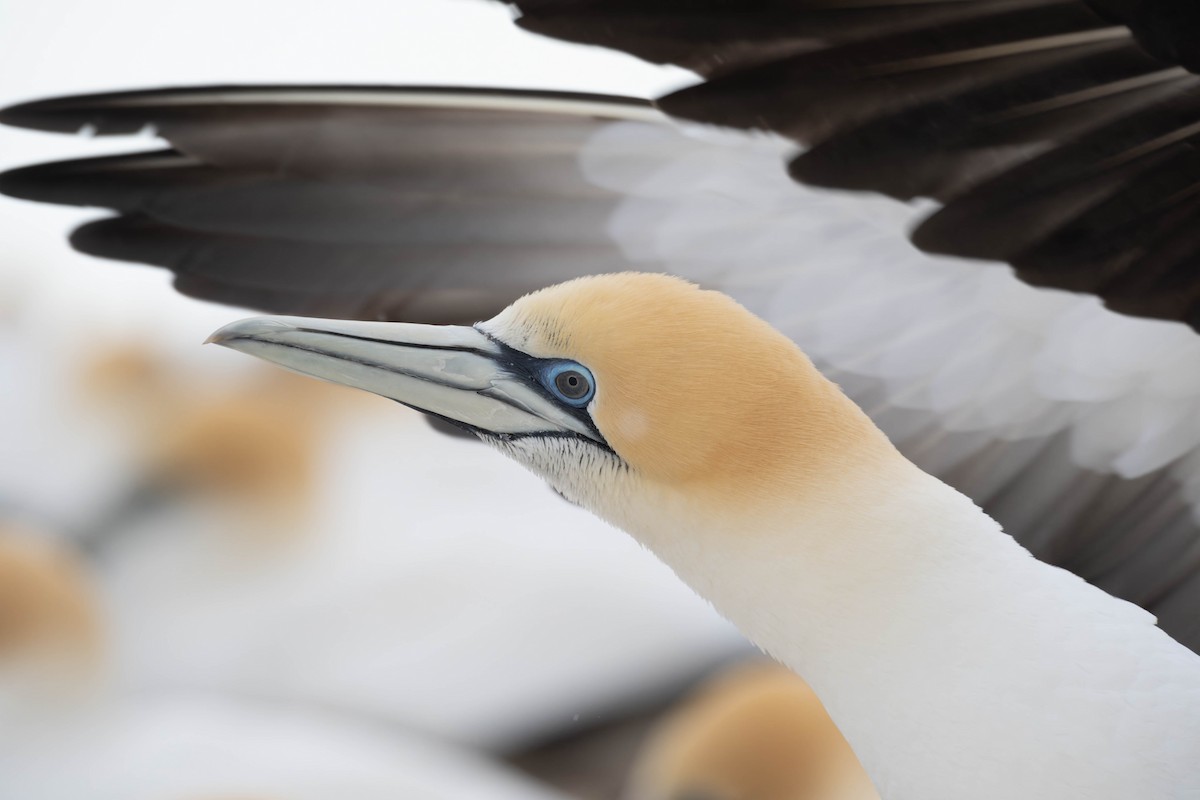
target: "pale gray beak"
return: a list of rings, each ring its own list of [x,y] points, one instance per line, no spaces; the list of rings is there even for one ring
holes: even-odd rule
[[[262,358],[296,372],[375,393],[481,433],[507,437],[538,435],[577,435],[600,442],[604,441],[587,421],[553,400],[522,365],[530,357],[496,342],[472,327],[335,320],[295,317],[257,317],[233,323],[215,332],[208,341]]]

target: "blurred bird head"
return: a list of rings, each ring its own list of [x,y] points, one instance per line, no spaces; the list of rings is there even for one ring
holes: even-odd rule
[[[847,469],[860,468],[887,441],[858,409],[821,375],[791,341],[726,296],[669,276],[626,273],[578,279],[527,295],[489,321],[466,327],[285,318],[256,318],[228,325],[209,339],[304,373],[375,392],[473,431],[548,480],[563,495],[626,528],[635,527],[648,505],[676,504],[739,512],[781,496],[820,495],[828,482]]]
[[[711,679],[658,723],[637,755],[625,796],[630,800],[878,800],[868,775],[812,690],[799,676],[774,663],[741,664]]]
[[[57,701],[78,699],[78,692],[88,690],[101,664],[102,638],[99,605],[83,566],[73,552],[57,544],[49,534],[37,533],[0,520],[0,711],[7,720],[19,709],[53,698]]]
[[[120,429],[123,441],[131,444],[132,491],[118,510],[137,511],[148,497],[160,501],[213,501],[245,518],[229,529],[240,542],[278,544],[298,534],[309,516],[320,449],[344,397],[332,387],[262,366],[233,381],[209,382],[140,342],[100,348],[84,366],[78,386],[91,411],[101,413],[107,430]],[[105,522],[128,524],[127,516]]]

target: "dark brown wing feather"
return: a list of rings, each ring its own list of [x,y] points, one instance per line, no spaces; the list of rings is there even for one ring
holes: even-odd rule
[[[1103,16],[1130,27],[1144,48],[1158,59],[1172,63],[1177,63],[1194,72],[1200,72],[1200,39],[1196,36],[1200,28],[1200,5],[1191,0],[1088,0],[1089,5]]]
[[[521,294],[578,275],[619,269],[625,262],[602,228],[619,197],[586,181],[578,170],[577,153],[600,125],[652,111],[644,100],[556,93],[421,88],[351,87],[207,87],[62,98],[16,106],[0,113],[0,122],[44,130],[73,131],[86,127],[101,135],[135,132],[151,126],[174,150],[45,164],[0,175],[0,192],[33,200],[113,209],[121,215],[85,225],[71,239],[77,249],[99,256],[164,266],[176,272],[178,289],[190,295],[278,313],[438,322],[470,322],[491,316]]]
[[[708,79],[658,101],[667,113],[704,123],[778,131],[809,147],[789,165],[795,179],[823,186],[942,200],[945,208],[914,232],[917,245],[936,253],[1010,261],[1028,283],[1096,294],[1121,313],[1182,321],[1200,331],[1200,231],[1193,202],[1200,183],[1200,77],[1187,70],[1200,70],[1200,4],[1183,0],[764,0],[746,2],[656,0],[518,0],[522,27],[563,38],[615,47],[643,57],[693,67]]]

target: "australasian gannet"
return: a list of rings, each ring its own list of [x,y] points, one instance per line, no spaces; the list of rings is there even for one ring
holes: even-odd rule
[[[788,339],[727,297],[662,275],[621,274],[581,279],[529,294],[489,321],[465,328],[283,317],[250,319],[221,328],[210,340],[311,375],[375,392],[468,428],[551,483],[559,492],[639,539],[761,646],[808,679],[887,800],[1196,798],[1200,787],[1200,658],[1157,629],[1152,616],[1032,557],[966,497],[914,466]]]
[[[138,682],[138,670],[126,662],[110,613],[117,598],[103,587],[103,580],[48,531],[31,529],[0,518],[0,796],[7,798],[286,798],[421,798],[425,800],[562,800],[566,799],[473,750],[422,735],[355,721],[354,716],[296,704],[251,701],[252,691],[233,697],[186,682]],[[189,616],[185,628],[195,628],[196,619]]]
[[[1200,653],[1200,338],[1185,325],[1112,314],[1094,298],[1028,286],[1007,268],[924,256],[905,237],[930,207],[802,187],[779,168],[797,144],[783,136],[740,136],[676,124],[637,99],[495,89],[295,86],[178,88],[49,99],[0,110],[0,123],[71,133],[86,125],[102,136],[154,129],[172,149],[30,166],[0,175],[0,192],[46,202],[111,208],[117,215],[86,223],[70,237],[75,248],[94,255],[166,266],[186,294],[278,314],[456,324],[489,318],[527,291],[582,275],[626,269],[669,272],[726,292],[787,334],[872,417],[907,458],[972,498],[1031,552],[1153,612],[1169,634]],[[1137,198],[1119,190],[1113,202],[1139,223],[1118,226],[1101,203],[1099,227],[1137,250],[1184,260],[1167,271],[1138,255],[1135,279],[1102,282],[1128,306],[1147,289],[1171,307],[1190,296],[1191,265],[1176,244],[1194,235],[1189,215],[1163,214],[1157,179],[1140,182],[1138,164],[1182,176],[1175,164],[1147,157],[1118,179],[1147,190]],[[952,81],[950,100],[938,98],[925,152],[938,163],[910,157],[904,132],[844,161],[861,177],[909,176],[981,177],[945,150],[944,113],[983,125],[989,147],[973,136],[959,140],[960,156],[981,164],[1032,152],[992,140],[994,119],[961,94],[986,77]],[[991,229],[1030,203],[993,200],[971,226],[952,228],[970,242],[1021,240]],[[1070,240],[1083,248],[1083,264],[1063,253],[1059,276],[1116,275],[1091,257],[1108,244],[1090,234]],[[953,51],[969,33],[931,24],[908,40],[915,47]],[[1043,12],[1055,16],[1064,4],[1040,0],[1041,11],[1017,25],[986,25],[988,35],[1020,38]],[[878,85],[869,66],[862,81],[833,85],[870,106]],[[826,114],[828,103],[755,100],[802,116]],[[969,13],[996,8],[991,0],[925,4]],[[914,9],[880,0],[879,14],[904,16]],[[887,47],[853,50],[886,60]],[[1049,90],[1041,72],[1021,78]],[[1087,175],[1090,158],[1072,162]],[[1196,200],[1181,191],[1171,201]]]
[[[709,680],[656,723],[637,755],[625,796],[634,800],[879,800],[879,796],[851,749],[810,687],[794,673],[774,662],[741,663]]]
[[[11,717],[13,700],[29,701],[35,683],[39,690],[48,685],[54,687],[46,696],[70,694],[64,689],[76,679],[85,677],[99,660],[101,628],[96,599],[88,576],[71,550],[58,544],[46,532],[29,530],[0,518],[0,704]],[[11,676],[18,673],[34,680],[10,692]]]

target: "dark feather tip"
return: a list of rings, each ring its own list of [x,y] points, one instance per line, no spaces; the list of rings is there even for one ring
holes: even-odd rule
[[[85,161],[65,161],[39,164],[13,169],[0,174],[0,194],[21,199],[70,205],[80,205],[89,204],[76,196],[81,174],[79,167]],[[87,173],[82,173],[85,180]]]
[[[0,110],[0,123],[9,126],[42,131],[64,133],[77,133],[90,128],[94,132],[113,133],[137,133],[145,123],[141,120],[106,120],[99,104],[93,99],[107,96],[88,96],[55,98],[18,104]]]
[[[68,132],[72,130],[64,121],[58,112],[58,100],[40,100],[13,105],[0,110],[0,124],[14,127],[55,132]]]
[[[43,169],[39,166],[19,168],[0,173],[0,195],[29,200],[38,200],[39,196],[40,174]]]

